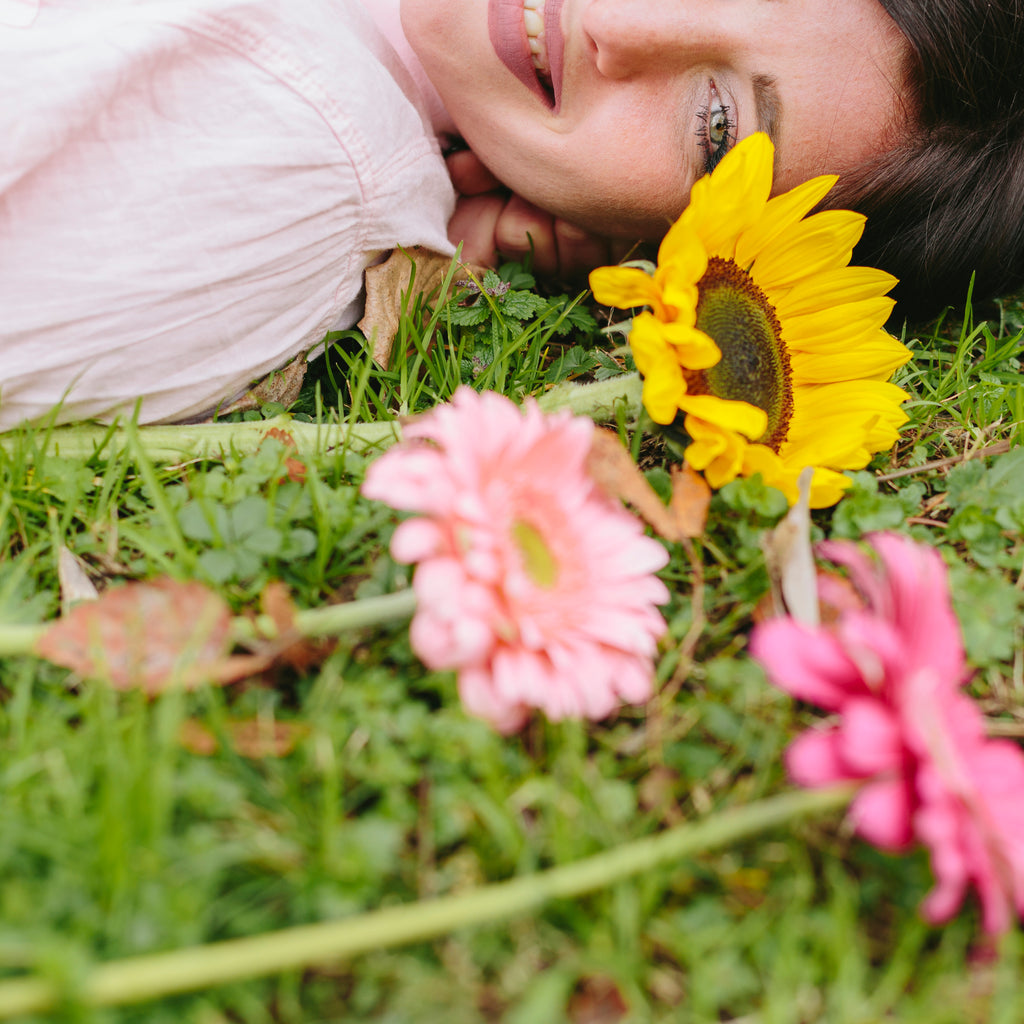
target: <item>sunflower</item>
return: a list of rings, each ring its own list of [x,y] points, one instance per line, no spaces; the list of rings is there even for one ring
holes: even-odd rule
[[[852,250],[862,234],[865,217],[849,211],[826,211],[807,216],[834,185],[836,176],[821,176],[771,199],[773,148],[767,136],[758,132],[737,144],[712,173],[694,184],[688,207],[664,237],[653,272],[638,265],[598,268],[589,279],[597,301],[620,308],[649,307],[633,319],[629,341],[643,381],[643,403],[654,422],[668,426],[681,416],[689,441],[684,458],[717,489],[737,477],[757,474],[795,503],[801,469],[812,466],[811,507],[826,507],[837,502],[851,482],[839,471],[863,468],[874,453],[892,446],[906,417],[900,408],[906,393],[886,381],[910,356],[908,349],[883,329],[895,302],[887,296],[897,279],[874,268],[849,266]]]

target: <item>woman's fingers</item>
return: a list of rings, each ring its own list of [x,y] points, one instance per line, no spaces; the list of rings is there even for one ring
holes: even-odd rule
[[[507,200],[504,194],[491,192],[482,195],[459,196],[454,213],[448,224],[448,236],[453,245],[462,244],[461,258],[464,262],[495,266],[498,261],[498,253],[495,241],[497,224]]]
[[[461,196],[474,196],[501,189],[501,184],[471,151],[464,149],[451,152],[445,157],[447,169],[456,190]]]
[[[619,261],[629,250],[631,244],[597,236],[564,220],[559,219],[518,196],[504,191],[483,190],[461,193],[449,225],[449,238],[454,245],[463,244],[462,256],[465,261],[494,266],[501,257],[520,261],[532,253],[532,269],[540,275],[582,279],[595,267]],[[460,190],[480,188],[489,183],[489,173],[468,150],[448,156],[450,170],[453,161],[457,161]]]
[[[533,250],[533,270],[541,275],[552,275],[559,272],[559,254],[553,216],[516,195],[512,195],[508,199],[496,224],[495,237],[496,248],[504,256],[514,259],[520,259]]]

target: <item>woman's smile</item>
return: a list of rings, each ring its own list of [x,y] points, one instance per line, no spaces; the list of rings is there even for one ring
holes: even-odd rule
[[[560,101],[564,46],[560,20],[562,0],[489,0],[488,25],[492,46],[503,64],[536,95],[543,99],[548,106],[557,111]]]

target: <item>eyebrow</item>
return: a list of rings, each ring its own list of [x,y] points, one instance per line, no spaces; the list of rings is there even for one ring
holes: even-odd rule
[[[757,129],[766,133],[777,146],[782,118],[782,104],[774,77],[766,74],[755,74],[752,78],[756,112]]]

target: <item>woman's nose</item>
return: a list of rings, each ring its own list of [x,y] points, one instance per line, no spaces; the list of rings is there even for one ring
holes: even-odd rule
[[[594,0],[583,13],[582,26],[594,49],[594,59],[599,72],[610,79],[626,78],[670,65],[680,69],[686,61],[712,59],[740,42],[737,29],[742,22],[737,17],[736,0],[598,0]]]

